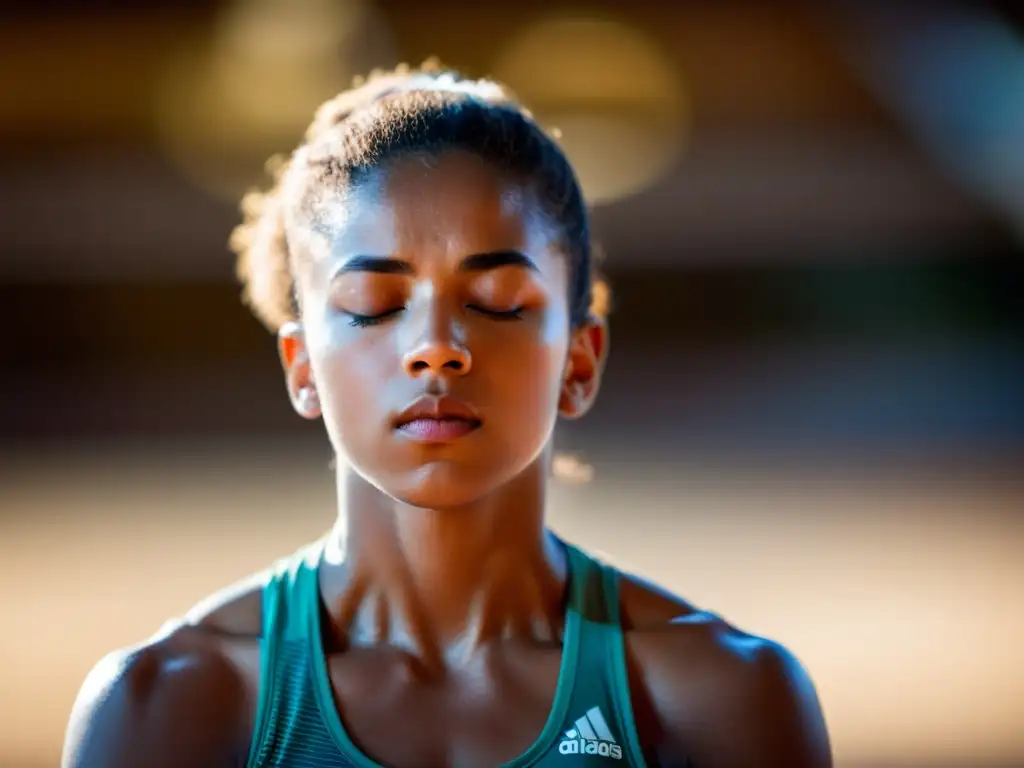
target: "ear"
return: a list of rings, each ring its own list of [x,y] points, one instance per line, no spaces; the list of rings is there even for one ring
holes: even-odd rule
[[[278,346],[280,358],[285,375],[287,389],[292,406],[299,415],[307,419],[318,419],[321,414],[319,399],[311,368],[302,325],[296,322],[289,322],[282,326],[278,333]]]
[[[563,417],[571,419],[579,418],[586,414],[596,400],[608,350],[608,326],[602,318],[590,317],[585,323],[573,330],[568,353],[559,403],[559,412]]]

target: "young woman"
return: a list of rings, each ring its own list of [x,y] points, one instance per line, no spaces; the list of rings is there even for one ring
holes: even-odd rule
[[[68,767],[249,766],[329,767],[656,766],[824,768],[831,754],[817,698],[806,673],[787,651],[591,557],[544,529],[545,497],[556,418],[580,418],[595,400],[608,345],[607,327],[596,308],[587,213],[574,173],[558,146],[500,86],[430,69],[379,76],[325,104],[270,192],[246,199],[245,222],[234,238],[249,305],[277,334],[288,393],[299,416],[321,421],[346,468],[337,476],[340,517],[328,535],[243,584],[214,596],[145,644],[113,653],[97,665],[84,684],[70,721],[63,764]]]

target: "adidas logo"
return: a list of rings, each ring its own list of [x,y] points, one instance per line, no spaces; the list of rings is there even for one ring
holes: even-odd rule
[[[582,717],[574,722],[575,727],[567,731],[559,745],[559,752],[564,755],[577,754],[586,754],[602,756],[617,760],[622,760],[622,747],[618,745],[598,707],[593,707]]]

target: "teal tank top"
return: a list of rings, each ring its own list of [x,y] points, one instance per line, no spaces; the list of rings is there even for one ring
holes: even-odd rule
[[[321,606],[317,573],[323,545],[317,543],[278,563],[264,588],[261,675],[255,726],[247,765],[252,768],[383,768],[359,750],[347,733],[335,706],[321,634]],[[501,768],[644,768],[645,762],[636,732],[629,692],[623,635],[619,618],[618,573],[567,544],[569,589],[561,666],[554,701],[545,726],[533,746]]]

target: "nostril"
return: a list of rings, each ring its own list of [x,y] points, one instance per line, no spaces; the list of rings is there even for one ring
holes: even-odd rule
[[[472,358],[467,350],[446,344],[430,344],[411,351],[403,358],[403,365],[409,375],[418,376],[432,371],[436,373],[446,372],[451,375],[463,376],[472,369]]]
[[[416,360],[411,363],[410,368],[412,372],[418,373],[429,369],[433,367],[427,360]],[[441,368],[457,371],[462,371],[465,367],[463,362],[456,359],[452,359],[441,364]]]

